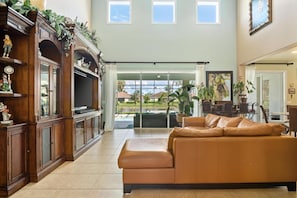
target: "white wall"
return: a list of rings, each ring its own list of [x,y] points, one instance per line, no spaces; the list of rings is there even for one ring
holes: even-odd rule
[[[221,1],[221,24],[217,25],[197,25],[195,19],[195,0],[187,0],[177,1],[176,12],[176,24],[166,25],[157,25],[151,24],[151,0],[132,0],[132,24],[128,25],[117,25],[107,24],[107,0],[104,1],[92,0],[92,24],[99,36],[101,41],[99,47],[104,53],[103,59],[111,61],[210,61],[210,64],[206,66],[206,70],[236,70],[236,0]],[[132,69],[146,68],[152,70],[157,70],[151,65],[140,65],[128,66]],[[180,68],[185,66],[178,65]]]
[[[50,9],[57,13],[57,14],[69,17],[74,20],[77,16],[79,22],[88,22],[88,25],[90,28],[91,24],[91,0],[47,0],[46,3],[46,9]]]
[[[266,55],[270,54],[275,51],[293,44],[297,44],[297,5],[296,0],[272,0],[272,23],[250,36],[249,33],[249,4],[250,0],[239,0],[237,4],[238,4],[238,31],[238,54],[238,64],[245,64],[255,60]]]

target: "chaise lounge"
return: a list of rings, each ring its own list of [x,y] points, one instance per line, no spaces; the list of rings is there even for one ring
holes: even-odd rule
[[[118,159],[118,166],[123,169],[123,175],[124,193],[129,193],[133,189],[141,187],[172,187],[176,188],[193,187],[215,187],[220,186],[224,187],[261,186],[276,186],[287,186],[289,191],[296,191],[297,171],[297,139],[290,136],[282,135],[284,128],[278,124],[257,123],[244,118],[238,117],[232,118],[210,114],[205,117],[188,117],[183,119],[183,128],[174,128],[171,132],[168,138],[129,139],[125,142]]]

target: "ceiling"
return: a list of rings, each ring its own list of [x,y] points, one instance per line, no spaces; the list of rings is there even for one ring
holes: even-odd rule
[[[277,51],[274,53],[258,59],[259,60],[254,61],[255,64],[259,63],[266,64],[264,63],[277,64],[281,64],[279,63],[286,64],[291,64],[297,62],[297,46],[291,46]]]

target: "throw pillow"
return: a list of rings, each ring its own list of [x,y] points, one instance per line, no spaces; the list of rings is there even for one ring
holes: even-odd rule
[[[240,122],[241,122],[242,118],[243,117],[231,117],[221,116],[217,124],[217,127],[222,127],[220,128],[229,127],[237,127]]]
[[[243,118],[240,123],[239,123],[237,127],[240,128],[253,126],[255,124],[259,124],[249,119],[245,118]]]
[[[218,122],[220,118],[220,116],[213,114],[208,114],[205,118],[205,127],[212,128],[216,127]]]

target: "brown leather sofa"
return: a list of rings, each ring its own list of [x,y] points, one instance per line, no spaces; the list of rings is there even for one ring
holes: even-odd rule
[[[193,187],[200,186],[204,187],[220,185],[222,186],[227,185],[233,187],[245,185],[286,185],[289,191],[296,191],[297,171],[297,139],[293,137],[280,134],[284,129],[281,125],[275,124],[258,123],[239,117],[231,118],[209,114],[205,117],[192,117],[184,118],[182,128],[174,128],[171,132],[168,138],[150,138],[128,139],[122,149],[118,159],[118,166],[123,169],[123,175],[124,193],[131,192],[132,189],[146,186],[159,187],[165,186],[182,187]]]

